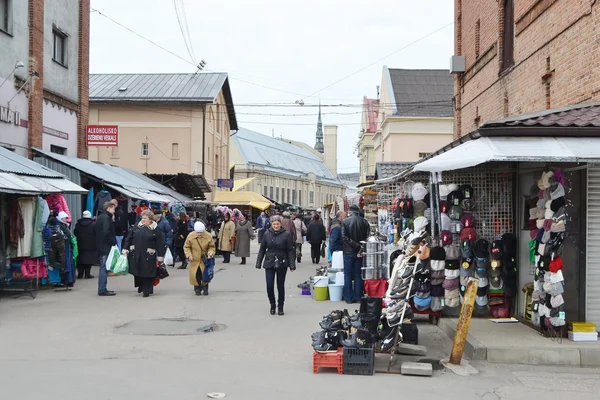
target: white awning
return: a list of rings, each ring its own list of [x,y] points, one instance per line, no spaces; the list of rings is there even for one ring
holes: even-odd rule
[[[414,166],[414,172],[443,172],[473,167],[488,162],[587,162],[591,163],[600,162],[600,138],[568,137],[485,137],[469,141],[438,155],[424,161]]]
[[[14,174],[4,172],[0,172],[0,192],[6,193],[17,194],[31,194],[33,195],[42,193],[39,189],[23,180],[18,176]]]
[[[82,187],[64,178],[47,178],[27,176],[20,175],[19,178],[26,182],[38,188],[41,193],[54,193],[77,194],[86,194],[88,191]]]

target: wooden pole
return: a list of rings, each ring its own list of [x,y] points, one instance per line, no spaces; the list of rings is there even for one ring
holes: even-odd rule
[[[449,362],[454,365],[460,365],[464,351],[465,342],[466,342],[471,319],[473,311],[478,288],[479,279],[470,277],[464,294],[463,303],[459,317],[450,357]]]

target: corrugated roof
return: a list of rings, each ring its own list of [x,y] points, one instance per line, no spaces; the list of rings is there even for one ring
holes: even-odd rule
[[[218,98],[219,92],[223,90],[230,121],[230,126],[233,131],[238,129],[227,73],[199,73],[195,74],[187,73],[174,74],[162,73],[160,74],[90,74],[89,81],[89,103],[141,102],[164,103],[196,103],[201,104],[212,103]]]
[[[246,164],[257,165],[263,166],[266,170],[270,170],[274,172],[295,175],[305,175],[309,173],[314,173],[318,179],[331,181],[333,183],[339,183],[334,177],[327,167],[323,160],[307,149],[287,142],[282,140],[258,133],[244,128],[242,128],[232,137]]]
[[[484,124],[481,129],[501,126],[514,127],[581,127],[600,127],[600,101],[593,103],[586,103],[573,105],[549,110],[544,110],[536,113],[526,114],[510,117],[495,121],[491,121]]]
[[[445,117],[453,117],[454,113],[452,101],[454,94],[454,88],[453,77],[448,70],[425,70],[417,69],[413,70],[403,69],[389,69],[389,74],[393,90],[394,100],[396,106],[394,114],[404,116]]]
[[[64,178],[64,175],[52,170],[2,147],[0,147],[0,171],[3,172],[14,173],[20,175],[25,175],[41,177]]]
[[[405,169],[414,163],[408,162],[377,162],[376,165],[376,174],[375,179],[384,179],[396,175]]]

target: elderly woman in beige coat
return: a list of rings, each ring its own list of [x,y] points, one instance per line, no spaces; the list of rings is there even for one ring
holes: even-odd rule
[[[190,283],[194,288],[196,295],[208,295],[208,282],[203,282],[202,278],[205,266],[204,267],[203,256],[210,258],[214,256],[216,250],[214,242],[211,235],[206,231],[204,223],[197,221],[194,225],[194,231],[187,236],[184,246],[184,251],[189,263],[189,279]]]
[[[231,253],[234,247],[235,228],[235,224],[231,220],[231,216],[229,213],[225,213],[224,218],[220,226],[218,237],[218,249],[222,254],[224,259],[223,263],[229,263],[230,261]]]

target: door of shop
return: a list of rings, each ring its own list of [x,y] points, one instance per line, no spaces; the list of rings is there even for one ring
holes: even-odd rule
[[[600,167],[589,167],[587,177],[587,256],[586,285],[586,321],[595,323],[600,328],[600,226]]]

